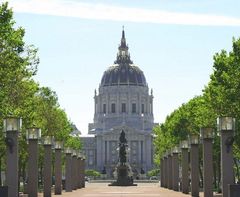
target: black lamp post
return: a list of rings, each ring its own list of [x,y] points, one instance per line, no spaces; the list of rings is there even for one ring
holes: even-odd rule
[[[190,152],[190,156],[191,174],[191,195],[194,197],[198,197],[199,195],[199,146],[199,136],[197,134],[193,134],[189,136]]]
[[[26,135],[28,143],[28,152],[29,156],[28,161],[28,173],[27,192],[29,197],[37,197],[38,195],[38,143],[41,137],[41,129],[33,127],[34,128],[31,128],[27,129],[27,135]]]
[[[182,157],[182,192],[186,194],[190,193],[189,192],[189,165],[188,152],[189,144],[188,146],[188,142],[189,141],[185,140],[183,142],[182,140],[180,147],[181,147]]]
[[[179,149],[178,147],[174,147],[172,150],[172,189],[175,191],[179,191],[178,185],[179,183],[179,168],[178,157]]]
[[[61,141],[55,141],[54,145],[55,153],[55,195],[59,195],[62,194],[62,164],[61,160],[63,144]]]
[[[8,188],[8,197],[18,196],[18,134],[20,133],[22,122],[21,118],[13,117],[8,117],[4,119],[4,128],[3,132],[5,133],[5,142],[7,146],[7,154],[6,177],[6,181]]]
[[[218,127],[218,131],[220,132],[221,140],[221,172],[222,178],[221,176],[222,184],[222,189],[223,197],[228,197],[228,185],[234,184],[234,177],[233,160],[233,156],[232,147],[234,140],[235,120],[235,118],[229,117],[221,117],[217,119]]]
[[[52,160],[52,148],[53,140],[52,136],[46,136],[44,137],[43,137],[44,155],[44,169],[43,173],[44,177],[44,197],[51,197],[52,178],[52,172],[51,168]]]
[[[212,187],[213,183],[213,152],[212,148],[213,134],[213,129],[211,128],[201,128],[200,133],[201,133],[201,137],[203,144],[203,181],[204,197],[213,197],[213,191]]]
[[[65,167],[65,191],[68,192],[72,192],[72,174],[71,170],[72,164],[71,165],[72,161],[72,149],[70,147],[66,147],[64,150],[66,157],[65,162],[66,160]]]

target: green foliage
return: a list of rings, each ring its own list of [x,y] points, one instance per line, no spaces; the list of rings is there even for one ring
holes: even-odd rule
[[[154,157],[155,163],[160,164],[160,158],[164,155],[165,151],[179,144],[181,140],[185,140],[189,134],[198,133],[201,127],[207,127],[211,126],[211,127],[215,125],[215,119],[216,117],[214,113],[208,105],[204,96],[197,96],[192,99],[187,103],[181,106],[167,117],[164,123],[154,128],[153,130],[156,137],[154,139],[155,151],[156,153]]]
[[[40,87],[40,85],[33,80],[33,76],[37,74],[37,70],[39,63],[39,59],[37,55],[37,49],[32,45],[29,46],[25,44],[24,39],[25,30],[21,27],[16,27],[13,17],[13,10],[8,8],[8,3],[1,3],[0,6],[0,91],[0,130],[3,130],[3,118],[11,114],[22,118],[23,124],[21,134],[19,141],[20,151],[19,169],[21,173],[25,171],[26,163],[28,157],[26,139],[26,129],[33,126],[41,128],[43,135],[49,135],[54,136],[56,140],[62,140],[62,141],[70,139],[70,144],[78,149],[81,148],[81,143],[79,139],[73,139],[69,135],[72,130],[71,124],[67,117],[65,111],[60,108],[58,101],[57,94],[48,87]],[[0,169],[2,165],[1,161],[5,160],[5,146],[3,134],[4,133],[0,132]],[[42,165],[43,155],[43,151],[40,147],[40,159],[39,164]]]
[[[211,107],[215,112],[219,116],[231,116],[236,118],[237,122],[235,135],[234,154],[240,160],[240,130],[239,126],[240,120],[240,104],[239,100],[240,96],[240,39],[233,38],[232,50],[228,54],[224,49],[220,53],[216,53],[214,57],[213,74],[211,75],[211,79],[208,85],[204,90],[204,94],[205,94]]]
[[[90,177],[94,177],[95,178],[96,177],[100,177],[101,176],[100,172],[99,172],[95,170],[85,170],[85,175]]]
[[[168,116],[163,124],[154,128],[155,140],[154,138],[155,152],[155,163],[159,165],[161,158],[167,149],[179,144],[180,141],[187,138],[190,133],[199,133],[201,127],[210,127],[214,128],[215,134],[217,133],[216,122],[217,117],[224,116],[231,116],[236,118],[237,122],[235,134],[235,142],[233,146],[234,156],[236,160],[240,160],[240,106],[239,97],[240,99],[240,39],[233,39],[232,51],[228,53],[224,50],[214,55],[213,73],[210,77],[210,81],[203,91],[203,95],[195,97],[177,109]],[[220,177],[219,170],[220,172],[220,142],[219,138],[216,134],[214,140],[213,152],[215,173],[214,178],[216,182],[216,176]],[[236,170],[239,170],[239,167],[235,166]],[[217,188],[219,183],[215,183]]]
[[[150,177],[155,176],[159,176],[160,170],[158,167],[157,169],[153,169],[147,172],[147,176]]]
[[[65,145],[66,147],[70,147],[74,149],[79,150],[82,148],[82,143],[79,137],[75,137],[69,136],[66,141]]]

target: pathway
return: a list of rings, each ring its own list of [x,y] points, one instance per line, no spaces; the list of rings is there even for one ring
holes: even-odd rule
[[[138,186],[124,187],[115,187],[113,186],[109,187],[107,183],[86,183],[86,188],[76,190],[72,192],[65,192],[64,191],[62,195],[54,195],[52,196],[73,197],[125,197],[191,197],[191,195],[187,195],[180,192],[174,192],[174,191],[159,187],[159,183],[138,183]],[[221,195],[214,195],[217,197],[221,197]],[[203,197],[203,194],[201,193],[200,197]]]

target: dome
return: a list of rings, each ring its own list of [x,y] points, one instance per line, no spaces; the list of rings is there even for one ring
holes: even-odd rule
[[[145,77],[142,71],[136,66],[132,64],[118,64],[114,65],[109,68],[104,73],[101,82],[101,86],[111,86],[124,85],[143,86],[147,86]]]
[[[108,68],[104,73],[102,77],[101,84],[102,87],[107,86],[130,85],[137,86],[147,86],[146,80],[143,72],[140,68],[133,64],[133,63],[130,58],[130,55],[128,51],[128,47],[126,43],[125,34],[124,30],[123,29],[122,34],[121,43],[119,47],[119,51],[117,55],[117,59],[114,63],[114,65]]]

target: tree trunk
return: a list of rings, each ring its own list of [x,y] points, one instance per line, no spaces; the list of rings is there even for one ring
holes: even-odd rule
[[[43,164],[41,162],[40,167],[40,183],[42,187],[43,181]]]
[[[213,174],[214,178],[213,176],[214,180],[214,188],[217,188],[217,169],[215,161],[213,164]]]
[[[217,164],[218,168],[218,181],[217,186],[219,191],[217,192],[221,193],[222,192],[221,185],[221,155],[219,154],[221,154],[219,151],[218,159],[216,160],[218,160]]]
[[[236,182],[239,183],[240,181],[240,176],[239,167],[237,163],[237,159],[235,157],[234,159],[234,163],[236,167],[236,176],[238,181]]]
[[[203,178],[202,167],[201,169],[202,166],[201,165],[203,164],[199,165],[199,169],[200,183],[200,188],[203,188]]]
[[[2,186],[2,178],[1,173],[2,175],[1,171],[2,173],[2,157],[0,157],[0,186]]]

